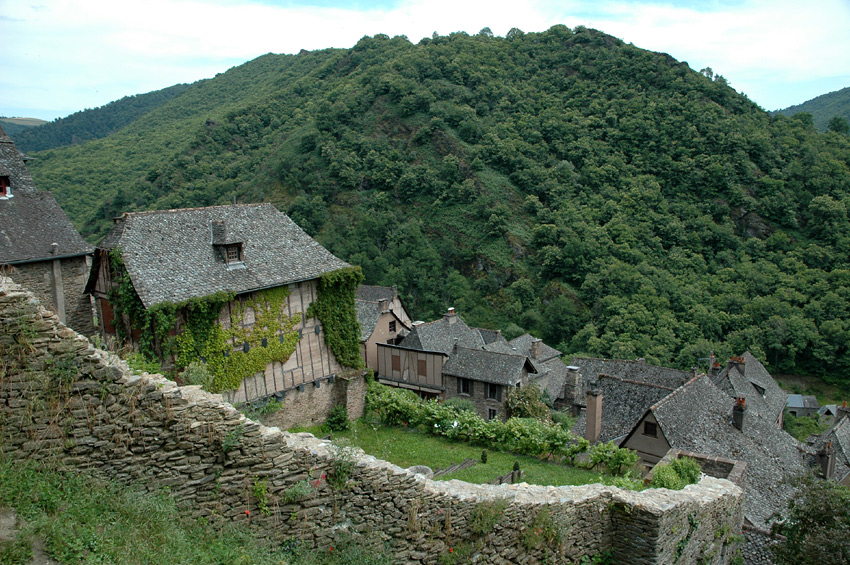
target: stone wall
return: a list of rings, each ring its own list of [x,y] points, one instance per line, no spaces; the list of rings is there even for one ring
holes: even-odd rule
[[[94,334],[93,310],[90,298],[84,291],[89,271],[89,256],[59,259],[60,280],[55,276],[53,260],[13,265],[12,275],[15,281],[32,291],[45,307],[55,312],[59,312],[55,294],[57,288],[63,289],[65,324],[83,334],[90,335]]]
[[[611,550],[617,563],[727,563],[734,545],[725,532],[740,532],[743,515],[743,492],[729,481],[707,477],[681,491],[655,490],[632,492],[597,484],[578,487],[545,487],[524,485],[472,485],[458,481],[436,482],[355,450],[341,449],[307,434],[291,434],[250,421],[219,397],[191,386],[181,387],[159,375],[134,375],[123,362],[95,348],[83,337],[59,324],[57,319],[8,279],[0,279],[0,453],[19,459],[49,460],[124,483],[140,483],[155,491],[166,487],[193,515],[249,522],[260,534],[279,540],[294,539],[325,550],[342,534],[373,534],[388,543],[399,562],[429,564],[471,555],[488,563],[570,562]],[[346,382],[349,388],[363,385],[355,379]]]
[[[509,387],[499,385],[501,388],[501,401],[487,397],[487,383],[469,380],[472,387],[471,394],[462,394],[458,393],[458,378],[448,375],[443,375],[443,379],[445,386],[445,398],[451,398],[455,397],[469,399],[473,404],[478,415],[482,417],[485,421],[489,419],[489,410],[495,410],[497,418],[504,421],[508,417],[504,403]]]

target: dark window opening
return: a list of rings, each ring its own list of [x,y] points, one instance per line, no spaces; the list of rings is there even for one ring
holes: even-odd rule
[[[242,262],[242,250],[241,245],[229,245],[225,247],[225,259],[228,264],[233,263]]]
[[[754,383],[751,383],[756,390],[758,394],[759,394],[764,398],[766,395],[766,389]]]
[[[458,385],[458,394],[471,395],[472,393],[472,383],[469,379],[459,378],[457,379]]]
[[[492,400],[501,401],[501,385],[492,384],[488,383],[487,386],[487,398]]]
[[[492,420],[498,418],[498,411],[495,409],[490,408],[489,410],[488,408],[488,420]]]
[[[423,377],[427,375],[427,361],[425,360],[418,360],[417,367],[417,373],[418,375]]]
[[[644,422],[643,434],[652,437],[657,437],[657,424],[652,422]]]
[[[396,332],[396,321],[390,321],[389,324],[389,332]]]
[[[401,371],[400,367],[401,365],[400,360],[400,356],[398,355],[392,355],[392,370],[395,371]]]
[[[10,195],[10,180],[8,176],[0,176],[0,197],[6,197]]]

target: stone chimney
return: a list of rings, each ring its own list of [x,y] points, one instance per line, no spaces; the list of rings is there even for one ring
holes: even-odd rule
[[[542,345],[542,339],[532,339],[531,344],[531,357],[534,359],[538,359],[541,357]]]
[[[835,458],[835,450],[831,441],[827,441],[817,455],[817,460],[820,466],[822,477],[826,479],[830,478],[834,472]]]
[[[745,361],[743,357],[739,357],[733,356],[728,360],[727,368],[730,369],[736,367],[741,374],[745,376]]]
[[[602,416],[602,404],[603,396],[600,390],[594,387],[593,389],[587,391],[586,404],[587,402],[586,415],[586,423],[585,438],[591,443],[595,443],[599,438],[601,432]]]
[[[732,423],[737,429],[743,432],[747,407],[745,397],[737,397],[736,400],[732,415]]]
[[[385,312],[389,310],[389,301],[386,299],[383,299],[379,300],[379,307],[381,313]]]
[[[459,353],[458,352],[458,344],[459,340],[458,338],[454,338],[453,343],[452,353],[455,354]]]
[[[449,324],[455,324],[457,320],[457,316],[453,307],[449,307],[447,313],[443,316],[448,320]]]

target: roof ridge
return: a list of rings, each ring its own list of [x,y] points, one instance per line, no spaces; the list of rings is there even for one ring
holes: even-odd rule
[[[484,352],[492,354],[502,355],[510,357],[521,357],[528,358],[528,356],[520,354],[515,354],[498,351],[495,351],[483,348],[472,348],[464,346],[458,345],[458,349],[463,349],[471,351],[475,351]]]
[[[704,374],[698,374],[672,391],[671,393],[660,400],[651,406],[650,406],[649,410],[653,411],[665,404],[669,400],[673,398],[683,390],[687,387],[694,383],[701,378],[707,376]]]
[[[609,375],[604,373],[600,373],[599,378],[605,377],[618,380],[622,382],[641,385],[672,391],[676,390],[674,388],[660,384],[652,383],[619,377],[613,375]]]
[[[148,210],[128,212],[124,212],[123,215],[127,217],[149,215],[183,212],[215,209],[224,208],[251,207],[274,206],[270,203],[242,203],[238,204],[229,204],[212,206],[188,208],[183,208],[160,210]]]

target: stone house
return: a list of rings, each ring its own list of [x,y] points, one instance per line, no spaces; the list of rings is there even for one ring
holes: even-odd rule
[[[498,331],[469,327],[451,307],[441,319],[427,323],[413,322],[409,333],[397,344],[377,344],[378,365],[377,376],[380,383],[412,389],[425,398],[469,398],[482,418],[506,418],[505,401],[509,388],[533,384],[547,392],[553,400],[563,398],[565,390],[574,386],[578,376],[559,359],[561,353],[528,334],[508,342]]]
[[[11,140],[0,127],[0,268],[9,271],[18,283],[29,289],[46,308],[57,313],[61,322],[83,334],[91,335],[94,331],[92,302],[84,292],[93,247],[82,238],[50,193],[37,189],[26,167],[26,157],[18,151]]]
[[[822,476],[846,486],[850,486],[850,415],[844,415],[841,419],[825,432],[809,439],[815,452]]]
[[[716,386],[733,398],[746,398],[748,410],[769,421],[774,422],[780,429],[782,426],[784,410],[787,404],[787,394],[779,386],[760,361],[747,351],[743,355],[730,358],[725,368],[711,378]]]
[[[377,344],[396,344],[410,331],[411,321],[398,295],[396,287],[388,287],[361,285],[357,290],[355,305],[358,321],[361,331],[361,353],[366,367],[376,371],[378,367],[377,356]]]
[[[101,333],[112,338],[119,337],[120,328],[133,327],[122,336],[127,343],[138,349],[144,336],[125,312],[116,318],[114,295],[128,281],[146,313],[172,304],[176,309],[176,317],[170,335],[153,343],[165,363],[179,361],[184,347],[195,352],[197,359],[218,370],[223,380],[215,386],[233,403],[272,397],[283,398],[289,392],[299,393],[331,383],[342,368],[326,343],[324,328],[317,318],[307,316],[309,307],[318,297],[320,276],[348,267],[270,204],[246,204],[123,214],[96,250],[87,290],[95,297]],[[202,332],[192,327],[190,305],[220,296],[229,292],[216,306],[218,315],[212,327]],[[214,345],[200,346],[201,334],[217,336],[220,342]],[[166,342],[170,339],[177,341],[177,353],[167,354]]]
[[[734,399],[716,385],[708,375],[699,374],[652,405],[620,443],[621,447],[636,450],[644,464],[652,466],[673,449],[743,461],[748,465],[743,485],[747,500],[745,511],[746,523],[765,529],[769,528],[771,517],[776,511],[783,509],[794,493],[794,488],[786,480],[808,472],[812,451],[780,429],[772,418],[766,418],[749,409],[747,399]]]
[[[793,416],[800,417],[815,415],[819,413],[820,407],[816,397],[812,395],[788,394],[785,411]]]

